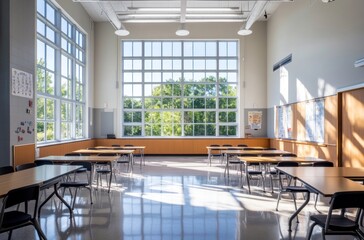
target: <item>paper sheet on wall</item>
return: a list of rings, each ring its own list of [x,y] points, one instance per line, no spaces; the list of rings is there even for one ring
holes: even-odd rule
[[[29,73],[13,68],[12,69],[12,94],[17,96],[29,98],[33,98],[33,77],[31,73]]]
[[[249,111],[248,114],[248,123],[250,127],[250,129],[261,129],[262,127],[262,111]]]

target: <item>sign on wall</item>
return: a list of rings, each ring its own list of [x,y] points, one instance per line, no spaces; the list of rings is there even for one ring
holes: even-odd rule
[[[12,94],[16,96],[24,97],[29,98],[33,98],[33,77],[31,73],[29,73],[13,68],[12,69]]]

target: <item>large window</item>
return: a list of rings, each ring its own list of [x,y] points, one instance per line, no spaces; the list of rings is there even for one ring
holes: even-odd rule
[[[122,136],[177,137],[207,136],[211,137],[226,136],[238,136],[238,41],[122,41]]]
[[[86,51],[86,39],[84,34],[58,9],[49,0],[37,0],[37,107],[37,142],[44,143],[56,141],[69,140],[85,137],[85,73],[86,63],[85,59]]]

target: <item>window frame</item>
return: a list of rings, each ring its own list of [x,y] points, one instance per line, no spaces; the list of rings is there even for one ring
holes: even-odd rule
[[[82,139],[85,139],[87,134],[86,125],[86,104],[87,106],[86,91],[87,81],[86,77],[87,61],[86,63],[87,45],[87,34],[68,17],[57,7],[49,0],[37,0],[37,25],[36,40],[37,44],[36,55],[37,53],[36,61],[37,79],[36,100],[38,103],[38,98],[44,98],[46,103],[48,98],[54,101],[54,116],[52,121],[46,118],[47,113],[46,104],[44,107],[44,118],[38,118],[38,108],[36,113],[37,129],[37,133],[36,140],[37,144],[44,144]],[[49,74],[54,74],[52,90],[47,92],[47,81]],[[64,103],[68,104],[67,116],[64,120],[62,113],[62,107]],[[82,119],[76,118],[76,106],[81,106],[82,110]],[[49,57],[53,58],[53,69],[49,69],[48,63]],[[47,124],[53,124],[53,132],[47,132]],[[66,75],[63,63],[64,58],[68,58]],[[76,96],[76,85],[82,92],[80,95],[82,99]],[[39,85],[38,74],[43,74],[43,79],[41,83],[43,86]],[[53,49],[53,55],[47,56],[48,47]],[[47,33],[48,29],[53,32],[53,37],[48,38]],[[38,64],[41,57],[44,57],[44,64]],[[38,130],[43,123],[43,132]],[[64,29],[63,23],[66,23],[66,33]],[[67,130],[61,128],[66,124]],[[80,124],[82,129],[76,129]],[[54,16],[51,20],[47,16]],[[76,66],[80,67],[76,73]],[[53,135],[52,139],[46,135]],[[48,15],[48,11],[54,12]],[[44,26],[44,30],[39,28]],[[82,70],[82,74],[78,73]],[[39,48],[44,46],[44,49]]]
[[[239,40],[120,40],[121,59],[120,64],[121,72],[120,76],[121,88],[120,93],[121,97],[120,118],[120,127],[119,132],[121,137],[145,137],[158,138],[210,137],[216,138],[223,137],[240,137],[240,113],[239,104],[240,100],[239,79]],[[178,108],[169,108],[164,112],[182,112],[182,123],[181,121],[182,134],[164,135],[162,131],[159,136],[146,133],[147,124],[146,117],[147,112],[146,100],[149,98],[162,100],[169,98],[173,101],[181,99],[182,105]],[[149,96],[146,92],[146,87],[155,85],[182,85],[182,89],[189,84],[196,85],[206,85],[211,84],[215,85],[215,90],[216,94],[211,96],[206,96],[206,90],[203,95],[197,96],[193,95],[189,96]],[[215,135],[208,135],[208,122],[201,123],[195,122],[192,123],[193,131],[193,135],[186,135],[184,128],[188,125],[184,120],[184,113],[187,109],[194,114],[201,112],[201,108],[186,108],[183,103],[185,99],[191,99],[195,102],[202,99],[205,103],[204,112],[215,112],[215,122],[209,125],[216,125]],[[184,44],[187,43],[201,43],[205,45],[209,43],[215,44],[216,50],[216,54],[208,55],[205,46],[204,55],[198,56],[191,55],[186,57],[184,53]],[[216,76],[215,82],[205,81],[196,83],[196,81],[176,81],[176,78],[172,77],[174,81],[166,83],[163,74],[180,75],[182,79],[187,73],[209,76],[209,72]],[[235,86],[235,95],[231,96],[227,95],[223,96],[219,95],[220,82],[219,78],[222,74],[228,76],[230,72],[235,76],[235,81],[231,82],[225,82],[230,86]],[[186,60],[192,62],[192,69],[195,60],[200,62],[215,61],[215,66],[207,68],[186,70],[184,66]],[[123,53],[125,43],[133,44],[137,43],[141,45],[141,52],[136,56]],[[233,56],[228,56],[228,49],[225,56],[219,55],[219,49],[220,43],[233,43],[235,47]],[[219,112],[228,112],[235,115],[235,122],[219,122]],[[235,108],[221,108],[219,104],[220,99],[234,99],[235,104]],[[235,68],[230,70],[227,66],[224,70],[219,68],[219,60],[225,60],[227,65],[228,60],[235,60]],[[133,122],[125,121],[125,112],[141,115],[141,121]],[[140,107],[129,109],[125,107],[126,103],[130,99],[141,99]],[[163,43],[172,43],[172,54],[167,56],[163,56]],[[173,68],[163,69],[163,61],[170,61],[172,65],[180,61],[181,68]],[[173,43],[179,43],[181,47],[181,56],[173,56]],[[125,134],[125,127],[128,127],[142,133],[139,135],[133,136]],[[206,99],[217,98],[215,108],[207,108]],[[141,92],[140,96],[126,96],[125,92],[135,92],[134,86],[139,85],[138,92]],[[200,127],[202,123],[205,129],[203,135],[196,135],[195,127]],[[228,133],[228,128],[234,128],[234,135]],[[134,78],[133,72],[140,73],[141,77]],[[145,46],[146,42],[152,46],[149,51]],[[156,48],[159,52],[156,57],[152,55]],[[126,74],[130,74],[133,78],[127,81]],[[226,128],[225,134],[220,133],[220,128]],[[160,73],[160,81],[154,81],[155,74],[158,79]],[[161,114],[163,110],[150,109]],[[133,69],[135,64],[138,69]],[[155,43],[161,47],[152,45]]]

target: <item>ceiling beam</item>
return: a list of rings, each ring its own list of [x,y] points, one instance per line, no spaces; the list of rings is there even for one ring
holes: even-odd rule
[[[181,0],[181,8],[180,6],[181,12],[180,19],[180,23],[185,23],[186,19],[186,12],[187,4],[187,0]]]

